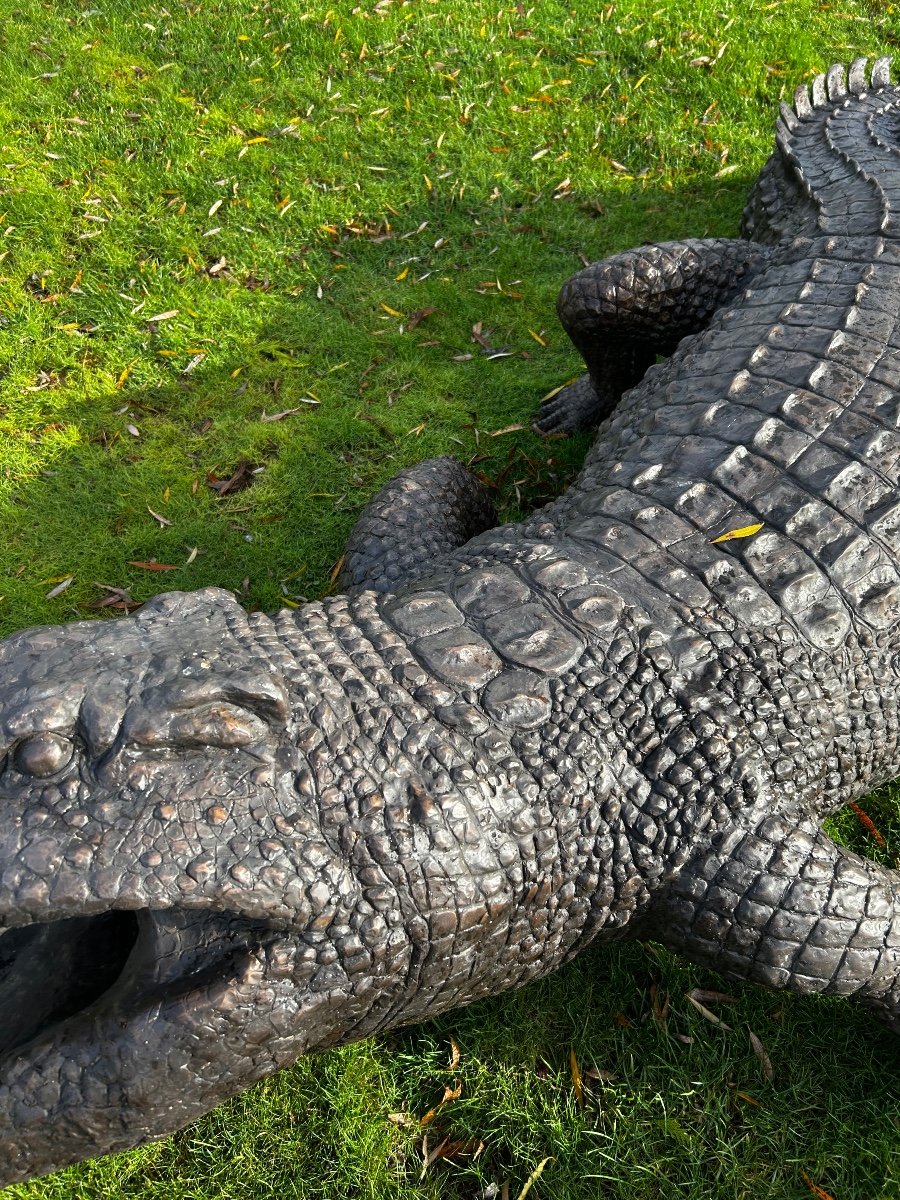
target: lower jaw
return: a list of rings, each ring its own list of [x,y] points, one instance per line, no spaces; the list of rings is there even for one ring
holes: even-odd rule
[[[203,1065],[219,1044],[209,992],[236,985],[261,931],[245,927],[245,938],[221,937],[223,923],[234,931],[237,919],[208,915],[206,939],[201,935],[202,916],[176,909],[165,911],[121,911],[19,927],[0,936],[0,1188],[57,1170],[78,1161],[123,1150],[163,1137],[204,1113],[243,1085],[237,1072],[231,1089],[220,1079],[204,1078]]]

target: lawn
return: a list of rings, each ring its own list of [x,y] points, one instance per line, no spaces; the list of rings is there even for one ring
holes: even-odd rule
[[[294,606],[328,592],[353,516],[379,485],[403,466],[438,453],[455,453],[495,484],[504,520],[555,496],[578,468],[588,440],[542,441],[528,430],[537,402],[580,368],[553,315],[558,286],[585,261],[646,240],[735,234],[746,191],[769,150],[777,101],[832,61],[889,52],[900,36],[900,5],[852,0],[622,0],[618,3],[418,0],[336,1],[167,0],[0,0],[0,518],[0,632],[83,617],[113,618],[161,590],[214,584],[235,590],[248,607]],[[725,985],[650,944],[592,951],[550,979],[438,1020],[300,1063],[164,1142],[9,1189],[7,1197],[389,1200],[583,1200],[896,1199],[900,1196],[900,1046],[851,1005],[735,987],[700,1012],[687,993]],[[865,806],[889,844],[880,849],[851,813],[836,822],[843,838],[893,863],[900,848],[900,806],[887,794]]]

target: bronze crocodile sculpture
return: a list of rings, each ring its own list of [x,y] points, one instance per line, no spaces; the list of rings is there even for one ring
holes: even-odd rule
[[[464,1004],[550,972],[594,941],[632,936],[657,939],[703,965],[774,988],[853,996],[900,1029],[900,876],[835,845],[819,827],[824,816],[900,773],[900,394],[900,95],[885,59],[832,68],[781,110],[776,147],[751,194],[742,237],[645,246],[587,268],[563,287],[558,310],[590,373],[540,410],[543,432],[604,423],[579,479],[563,497],[522,523],[497,528],[473,481],[444,459],[403,474],[364,512],[348,551],[347,594],[272,616],[245,613],[225,591],[163,594],[126,619],[27,630],[0,642],[3,820],[0,857],[0,1182],[7,1183],[164,1135],[299,1056]]]

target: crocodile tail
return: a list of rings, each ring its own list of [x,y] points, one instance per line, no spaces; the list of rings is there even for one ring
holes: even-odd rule
[[[868,59],[858,58],[847,68],[837,63],[815,78],[810,89],[801,85],[794,93],[793,105],[783,104],[776,125],[776,148],[766,164],[749,198],[742,222],[742,235],[771,244],[792,236],[821,234],[848,235],[880,234],[900,229],[900,91],[890,83],[890,57],[877,58],[868,71]]]
[[[765,163],[751,191],[742,216],[741,237],[768,245],[774,245],[791,237],[815,232],[818,213],[809,188],[804,188],[801,178],[780,150],[776,149]]]

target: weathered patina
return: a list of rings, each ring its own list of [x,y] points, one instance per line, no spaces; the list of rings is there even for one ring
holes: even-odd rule
[[[364,512],[347,556],[347,594],[273,616],[249,615],[223,590],[163,595],[125,619],[22,631],[0,644],[0,797],[0,1181],[6,1183],[163,1135],[298,1056],[461,1005],[549,972],[596,940],[654,937],[700,963],[771,987],[853,996],[900,1029],[900,875],[839,848],[819,828],[823,817],[900,772],[900,496],[900,99],[883,60],[833,68],[781,110],[776,149],[753,190],[741,237],[644,247],[588,268],[563,287],[559,311],[590,372],[539,412],[543,432],[604,422],[579,479],[564,496],[523,523],[496,528],[477,486],[444,460],[400,477]]]

